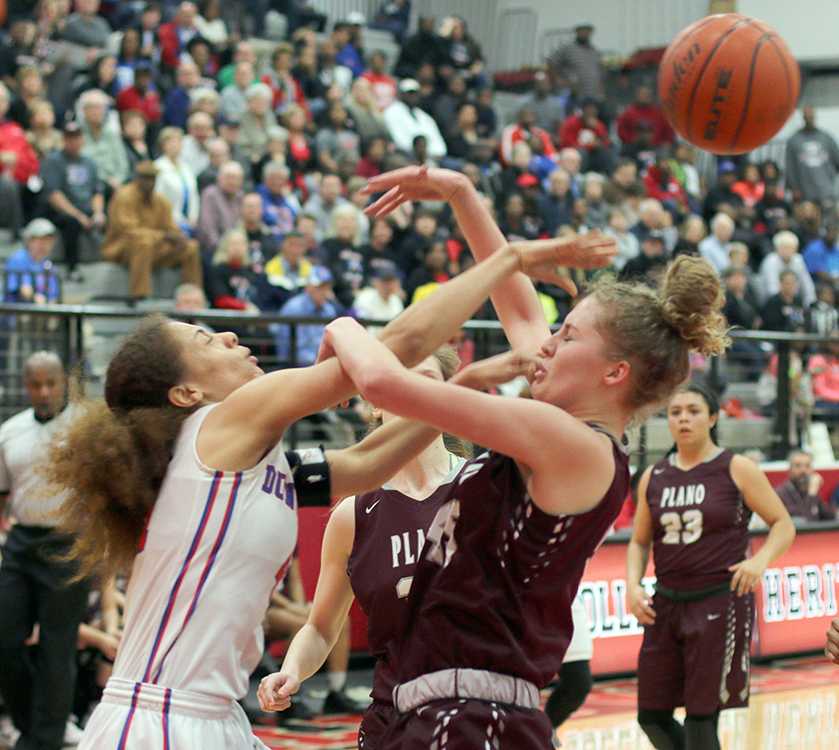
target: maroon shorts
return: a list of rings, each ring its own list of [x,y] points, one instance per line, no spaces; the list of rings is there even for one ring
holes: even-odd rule
[[[359,750],[379,750],[382,745],[382,738],[388,725],[395,720],[397,713],[392,704],[374,700],[363,714],[361,723],[359,728],[358,743]]]
[[[380,750],[482,750],[487,747],[493,750],[545,750],[552,747],[552,727],[546,715],[540,710],[520,708],[504,704],[462,699],[448,699],[434,701],[404,714],[397,714],[382,740]]]
[[[646,626],[638,664],[638,705],[640,709],[670,710],[683,705],[691,715],[710,715],[719,710],[748,706],[749,694],[750,644],[754,613],[754,595],[738,597],[733,593],[725,592],[695,601],[674,601],[657,592],[652,603],[657,617],[654,625]]]

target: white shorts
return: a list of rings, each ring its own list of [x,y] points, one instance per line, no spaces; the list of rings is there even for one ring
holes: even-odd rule
[[[590,661],[593,654],[593,643],[587,614],[584,606],[577,596],[572,603],[572,615],[574,632],[568,649],[562,662]]]
[[[96,707],[87,724],[78,750],[185,750],[195,748],[203,750],[268,750],[265,745],[252,734],[250,724],[242,708],[237,702],[182,690],[172,690],[155,685],[111,678],[106,686],[101,703]]]

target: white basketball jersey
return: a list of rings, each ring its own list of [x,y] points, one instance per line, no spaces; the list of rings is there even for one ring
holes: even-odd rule
[[[241,472],[216,472],[200,464],[196,449],[196,438],[201,425],[213,406],[206,406],[185,421],[132,570],[127,593],[125,629],[114,668],[113,677],[233,699],[241,698],[247,691],[248,677],[259,661],[264,646],[262,624],[272,590],[284,574],[296,545],[298,524],[296,495],[290,470],[280,442],[254,468]]]

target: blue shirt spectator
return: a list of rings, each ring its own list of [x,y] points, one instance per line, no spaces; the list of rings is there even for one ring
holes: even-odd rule
[[[826,228],[824,237],[815,239],[808,243],[802,254],[808,271],[814,277],[820,275],[825,276],[825,280],[839,278],[839,242],[837,242],[837,225],[829,224]]]
[[[49,256],[53,248],[57,232],[55,227],[48,219],[39,218],[30,222],[24,230],[23,235],[26,244],[7,259],[5,264],[3,298],[4,302],[28,302],[39,304],[61,302],[61,288],[59,276],[55,272]]]
[[[323,318],[328,321],[340,315],[343,309],[334,301],[332,284],[333,280],[331,272],[325,267],[319,266],[313,268],[308,278],[305,290],[288,300],[279,311],[280,315]],[[314,364],[326,324],[310,324],[296,326],[296,353],[295,366],[305,366]],[[286,363],[291,363],[291,334],[290,325],[276,324],[271,327],[275,338],[277,360]]]

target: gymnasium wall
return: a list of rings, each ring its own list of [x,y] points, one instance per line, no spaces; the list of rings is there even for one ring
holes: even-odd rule
[[[738,0],[738,11],[746,15],[754,16],[766,22],[775,28],[786,41],[795,57],[802,63],[835,63],[839,61],[839,44],[837,44],[837,23],[839,23],[839,3],[835,0],[798,0],[794,3],[787,0]]]

